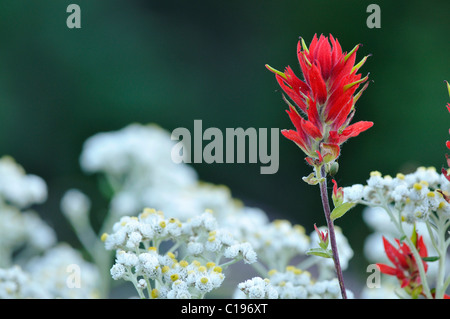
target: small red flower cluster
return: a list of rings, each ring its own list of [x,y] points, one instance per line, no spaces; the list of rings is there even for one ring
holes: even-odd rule
[[[397,238],[395,240],[399,248],[395,248],[387,239],[383,237],[383,242],[385,251],[388,258],[394,265],[393,267],[383,264],[377,264],[381,272],[390,275],[396,276],[401,283],[401,288],[409,287],[411,291],[420,286],[421,282],[418,266],[409,246],[405,243],[401,243]],[[421,258],[429,256],[428,255],[427,249],[423,241],[423,237],[420,235],[415,244]],[[426,262],[422,261],[424,265],[425,273],[427,270],[428,266]]]
[[[384,248],[388,259],[395,265],[393,267],[383,264],[377,264],[377,266],[382,273],[389,275],[396,276],[401,284],[401,288],[403,288],[412,296],[416,298],[422,293],[422,287],[420,274],[417,262],[413,255],[409,246],[405,243],[400,242],[400,240],[396,239],[395,240],[399,248],[395,248],[387,239],[383,237]],[[412,239],[414,245],[422,259],[426,259],[428,256],[427,248],[423,240],[423,237],[414,232]],[[421,260],[426,274],[428,267],[427,262],[424,260]],[[445,294],[443,299],[450,299],[450,296]]]
[[[364,57],[360,62],[355,65],[356,53],[360,45],[355,46],[349,53],[343,52],[338,40],[330,34],[330,39],[322,35],[318,38],[315,34],[308,48],[302,38],[298,43],[297,53],[304,80],[300,80],[288,65],[283,73],[267,65],[265,66],[274,73],[280,86],[297,108],[284,97],[289,107],[287,112],[296,130],[283,130],[282,134],[297,144],[308,155],[307,160],[311,165],[334,161],[340,155],[340,145],[350,138],[370,128],[373,124],[372,122],[362,121],[350,125],[355,111],[355,103],[367,87],[367,83],[356,93],[359,86],[368,80],[368,76],[362,78],[361,74],[357,74],[360,67],[364,64],[368,57]]]

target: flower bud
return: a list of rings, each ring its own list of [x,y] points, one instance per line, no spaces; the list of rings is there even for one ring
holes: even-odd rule
[[[337,182],[333,179],[332,181],[334,185],[333,188],[332,198],[334,206],[335,207],[341,206],[344,200],[344,192],[342,187],[337,188]]]
[[[319,240],[319,245],[322,249],[326,250],[328,247],[329,240],[328,233],[327,231],[320,231],[314,223],[314,227],[316,232],[318,236],[320,241]]]
[[[328,172],[329,176],[335,176],[337,173],[339,169],[339,166],[338,162],[333,162],[328,168]]]

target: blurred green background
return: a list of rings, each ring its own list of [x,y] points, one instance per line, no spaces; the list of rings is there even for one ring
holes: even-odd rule
[[[193,128],[194,119],[203,119],[203,127],[291,128],[278,86],[272,74],[265,69],[265,63],[281,70],[289,64],[300,77],[296,53],[297,38],[302,35],[308,44],[314,33],[337,36],[345,52],[349,51],[358,43],[362,43],[357,59],[373,54],[360,71],[364,75],[369,72],[372,82],[358,102],[355,120],[371,120],[375,127],[344,144],[337,181],[341,187],[364,182],[372,169],[387,174],[409,171],[420,165],[440,167],[444,165],[450,117],[444,105],[450,100],[443,80],[450,80],[449,1],[323,1],[185,1],[115,0],[103,1],[3,0],[0,4],[0,154],[9,154],[29,172],[43,177],[49,185],[49,200],[38,209],[50,224],[56,228],[60,239],[77,243],[59,209],[59,198],[68,187],[79,187],[88,192],[95,193],[96,179],[82,174],[78,161],[83,142],[95,133],[120,129],[132,122],[156,123],[170,131],[178,127]],[[324,224],[318,188],[307,185],[300,178],[310,173],[300,149],[280,135],[280,168],[274,176],[259,174],[260,164],[212,164],[194,165],[202,180],[229,186],[234,196],[251,206],[261,207],[274,218],[286,218],[312,231],[314,223]],[[363,240],[369,231],[361,220],[361,207],[357,208],[337,222],[349,239],[356,255],[349,270],[363,278],[367,264],[361,256]],[[81,7],[81,29],[70,29],[66,27],[67,5],[75,3]],[[381,9],[381,29],[371,29],[366,26],[367,5],[377,3]]]

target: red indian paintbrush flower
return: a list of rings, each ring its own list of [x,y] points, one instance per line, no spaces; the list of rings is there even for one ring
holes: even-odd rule
[[[409,246],[405,243],[401,243],[397,238],[395,240],[399,248],[395,248],[390,242],[383,237],[384,248],[388,259],[395,265],[393,267],[383,264],[377,264],[381,272],[389,275],[396,276],[401,283],[401,288],[406,288],[409,293],[413,292],[417,293],[421,293],[421,280],[417,262],[414,257]],[[421,258],[428,257],[428,253],[422,236],[418,236],[415,232],[415,239],[413,242]],[[427,271],[428,265],[424,260],[419,261],[423,263],[425,272]]]
[[[364,64],[368,57],[364,57],[360,62],[355,65],[356,53],[360,45],[356,45],[349,53],[343,52],[338,40],[330,34],[330,39],[322,35],[318,38],[315,34],[308,48],[302,38],[298,43],[297,50],[299,64],[305,80],[300,80],[288,65],[283,73],[267,65],[265,66],[273,72],[279,85],[294,104],[283,97],[289,107],[287,112],[296,130],[282,130],[283,135],[297,144],[308,155],[307,160],[310,164],[333,161],[340,155],[340,145],[350,138],[358,135],[372,126],[373,122],[361,121],[350,125],[355,111],[355,103],[369,84],[367,83],[357,92],[358,87],[367,81],[368,76],[364,77],[357,73],[360,67]]]
[[[442,168],[442,173],[446,178],[446,179],[450,181],[450,176],[448,170],[444,168]],[[450,157],[446,153],[447,166],[450,167]],[[446,141],[446,146],[449,150],[450,148],[450,141]],[[447,82],[446,82],[449,94],[450,97],[450,84]],[[450,102],[449,104],[448,102],[446,106],[448,111],[450,112]],[[450,129],[449,132],[450,134]],[[447,198],[446,200],[448,201]]]

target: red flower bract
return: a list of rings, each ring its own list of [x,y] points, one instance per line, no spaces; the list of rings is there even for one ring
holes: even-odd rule
[[[300,80],[288,65],[283,73],[267,65],[265,66],[275,74],[278,83],[290,100],[284,98],[289,107],[287,112],[296,130],[282,130],[282,134],[287,138],[293,141],[307,154],[309,164],[313,163],[322,157],[327,163],[334,160],[340,155],[340,145],[350,138],[355,136],[371,127],[373,122],[361,121],[350,125],[355,111],[355,103],[369,84],[367,83],[356,93],[361,84],[367,82],[368,76],[364,77],[357,73],[360,67],[364,64],[368,57],[364,57],[360,62],[355,65],[356,53],[360,45],[356,45],[349,53],[343,52],[337,39],[330,35],[330,39],[322,35],[318,38],[315,34],[308,48],[302,38],[298,43],[297,52],[300,66],[304,79]]]
[[[417,263],[410,248],[406,243],[401,243],[398,239],[394,239],[399,247],[395,248],[390,242],[383,237],[383,242],[386,254],[389,260],[393,263],[394,267],[383,264],[377,264],[377,266],[381,272],[389,275],[396,276],[401,283],[401,288],[407,288],[411,292],[416,288],[421,286],[421,280]],[[416,235],[415,246],[421,258],[427,257],[428,253],[422,237]],[[425,273],[427,270],[428,266],[426,262],[421,260],[424,265]]]

